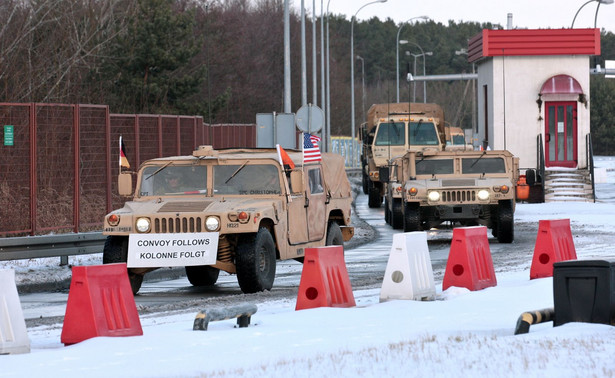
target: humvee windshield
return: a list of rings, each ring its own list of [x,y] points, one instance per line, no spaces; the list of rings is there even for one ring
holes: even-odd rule
[[[148,166],[143,169],[139,191],[139,196],[164,195],[195,195],[207,193],[207,166],[179,165],[174,165],[170,164],[166,166]]]
[[[405,122],[389,122],[387,123],[381,123],[378,128],[377,133],[375,140],[375,145],[380,146],[385,146],[392,145],[396,146],[405,144]]]
[[[214,195],[226,194],[249,195],[269,195],[281,193],[279,174],[279,170],[277,166],[270,164],[258,164],[250,165],[246,163],[242,164],[234,165],[217,165],[213,166],[214,183]]]
[[[417,160],[416,165],[416,174],[419,175],[446,174],[453,174],[454,168],[453,159],[426,159],[424,160]]]
[[[503,158],[488,158],[483,156],[478,157],[474,158],[466,158],[462,159],[462,174],[477,174],[502,173],[506,173],[506,168],[505,163]]]
[[[455,145],[464,145],[465,143],[465,139],[463,135],[453,135],[452,138],[452,144]]]

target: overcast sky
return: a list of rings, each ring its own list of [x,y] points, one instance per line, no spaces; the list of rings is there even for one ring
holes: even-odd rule
[[[366,6],[357,15],[357,19],[367,19],[376,16],[383,20],[389,18],[399,23],[416,16],[426,16],[437,22],[448,23],[448,20],[463,21],[491,22],[506,27],[508,12],[513,14],[513,26],[517,28],[569,28],[577,11],[588,1],[584,0],[429,0],[414,1],[410,0],[389,0],[385,3],[377,3]],[[335,14],[345,14],[349,20],[363,5],[368,4],[371,0],[329,0],[329,10]],[[615,4],[601,4],[598,12],[597,27],[615,32]],[[593,27],[598,3],[593,1],[583,7],[576,18],[574,26],[578,28],[586,28]],[[321,0],[315,0],[316,15],[320,16]],[[311,14],[313,0],[304,0],[305,6]],[[301,0],[291,0],[295,9],[300,9]],[[323,6],[327,8],[327,0],[322,0]]]

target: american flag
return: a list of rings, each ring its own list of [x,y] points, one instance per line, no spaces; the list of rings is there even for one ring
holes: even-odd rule
[[[304,138],[303,149],[303,158],[304,162],[312,162],[321,160],[321,154],[318,143],[320,142],[321,138],[307,133],[302,134]]]

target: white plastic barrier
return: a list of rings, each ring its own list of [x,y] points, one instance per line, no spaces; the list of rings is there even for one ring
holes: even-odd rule
[[[394,234],[392,246],[384,276],[383,284],[380,295],[380,302],[386,301],[392,299],[417,300],[434,300],[436,293],[431,262],[425,232],[410,232]]]
[[[30,343],[27,334],[25,322],[16,287],[14,270],[8,269],[0,270],[0,354],[7,354],[30,353]]]

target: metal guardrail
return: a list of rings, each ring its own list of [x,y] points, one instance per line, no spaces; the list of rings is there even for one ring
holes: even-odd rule
[[[61,265],[68,265],[68,256],[90,254],[102,253],[104,244],[106,237],[100,232],[92,232],[88,233],[77,233],[54,235],[2,238],[0,240],[0,261],[53,257],[61,257]]]

